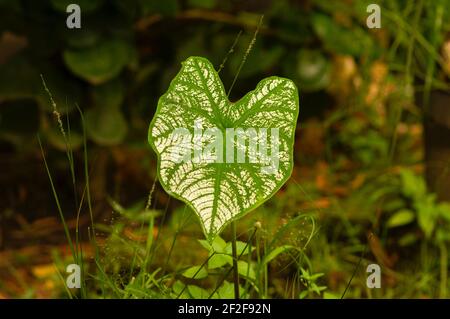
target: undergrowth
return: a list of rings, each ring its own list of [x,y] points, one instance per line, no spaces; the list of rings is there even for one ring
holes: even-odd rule
[[[42,141],[38,139],[52,192],[71,252],[71,257],[54,256],[60,279],[60,297],[79,298],[235,298],[237,290],[240,298],[339,298],[448,297],[448,250],[450,227],[450,205],[437,202],[435,195],[427,190],[422,174],[422,153],[413,148],[416,137],[405,133],[404,125],[413,128],[421,119],[420,111],[414,106],[412,92],[415,76],[425,75],[424,85],[416,89],[424,92],[425,103],[432,88],[446,86],[435,77],[435,64],[441,62],[434,47],[435,35],[428,40],[417,30],[420,13],[425,3],[420,1],[415,20],[412,14],[415,5],[411,2],[403,9],[388,7],[383,11],[387,19],[398,28],[388,55],[388,74],[377,84],[379,90],[388,92],[382,101],[369,102],[371,109],[363,101],[373,82],[369,69],[363,69],[359,79],[370,84],[358,87],[345,96],[345,106],[334,110],[322,126],[310,121],[301,128],[308,132],[318,130],[325,136],[324,157],[318,164],[315,159],[303,158],[298,162],[314,167],[315,176],[307,180],[299,179],[309,174],[297,171],[275,198],[236,223],[236,231],[229,229],[211,243],[205,242],[196,215],[186,205],[172,205],[154,178],[148,197],[142,194],[143,200],[124,206],[115,198],[107,198],[114,218],[109,222],[99,222],[94,214],[89,181],[90,168],[83,113],[78,107],[83,129],[82,179],[75,174],[77,164],[72,150],[69,115],[64,121],[53,102],[55,119],[66,146],[66,155],[74,192],[74,204],[77,220],[83,214],[89,214],[90,226],[86,232],[77,227],[74,235],[66,225],[67,212],[63,211]],[[381,264],[383,271],[383,285],[381,289],[368,289],[366,283],[366,266],[371,263]],[[83,284],[80,289],[67,289],[65,268],[70,263],[81,265]],[[428,57],[424,70],[417,70],[413,59],[425,53]],[[239,39],[240,33],[219,68],[220,72]],[[78,195],[77,186],[83,179],[83,191]],[[47,88],[43,77],[43,84],[51,100],[51,88]],[[90,249],[83,245],[88,240]],[[323,3],[324,10],[331,6]],[[236,83],[237,73],[230,90]],[[412,16],[411,24],[406,20]]]

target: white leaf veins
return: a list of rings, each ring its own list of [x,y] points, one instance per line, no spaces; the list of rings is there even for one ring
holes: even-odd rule
[[[182,63],[182,68],[171,83],[169,89],[159,100],[156,112],[149,128],[149,141],[158,156],[158,172],[160,183],[168,193],[188,204],[200,218],[206,237],[211,241],[231,221],[241,216],[260,205],[274,194],[285,182],[291,174],[293,166],[293,149],[295,129],[299,110],[297,88],[291,80],[278,77],[268,77],[258,83],[257,87],[235,103],[229,102],[220,78],[212,65],[207,59],[199,57],[191,57]],[[201,120],[204,130],[208,128],[218,128],[224,135],[227,128],[241,128],[245,130],[251,128],[278,129],[279,137],[278,165],[273,174],[264,174],[261,169],[262,163],[253,163],[249,161],[244,163],[212,162],[197,160],[177,162],[173,158],[173,152],[178,151],[184,146],[171,133],[178,128],[185,128],[194,133],[195,122]],[[196,141],[196,143],[206,143],[206,141]]]

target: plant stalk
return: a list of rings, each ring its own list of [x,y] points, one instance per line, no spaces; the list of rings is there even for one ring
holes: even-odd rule
[[[443,299],[447,298],[447,292],[448,264],[448,255],[446,243],[442,242],[439,244],[440,252],[440,280],[441,278],[440,285],[440,298]]]
[[[232,223],[232,232],[233,230],[232,239],[232,247],[233,267],[233,273],[234,287],[234,291],[235,299],[240,299],[239,286],[239,282],[238,261],[237,255],[236,238],[236,223],[234,220]]]

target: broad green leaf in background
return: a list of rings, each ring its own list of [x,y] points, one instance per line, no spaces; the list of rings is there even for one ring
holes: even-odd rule
[[[214,269],[222,267],[228,264],[232,264],[232,258],[230,255],[220,254],[216,254],[212,256],[211,256],[209,260],[208,261],[208,269]]]
[[[415,213],[410,210],[406,209],[402,209],[397,212],[388,219],[387,223],[386,223],[388,227],[397,227],[409,224],[410,223],[415,219]]]
[[[207,239],[211,242],[230,221],[242,216],[267,200],[284,184],[292,172],[294,135],[298,114],[298,92],[293,82],[287,79],[278,77],[270,77],[261,81],[254,90],[235,103],[229,101],[217,72],[207,59],[199,57],[191,57],[182,63],[182,68],[171,83],[168,90],[159,100],[156,112],[149,128],[149,142],[158,156],[158,176],[162,186],[168,193],[189,205],[199,217]],[[220,132],[224,142],[226,129],[267,129],[267,133],[273,129],[279,129],[279,149],[278,154],[279,164],[277,168],[273,167],[272,173],[264,173],[263,167],[267,167],[267,157],[256,163],[247,160],[243,163],[224,163],[203,160],[202,153],[189,161],[176,162],[173,157],[175,152],[182,152],[184,147],[173,133],[176,128],[186,128],[193,136],[195,124],[199,119],[202,123],[203,131],[209,128]],[[195,145],[204,149],[210,146],[211,139],[203,139]],[[259,141],[263,138],[267,141],[267,137],[260,134]],[[235,138],[234,145],[238,145]]]
[[[194,279],[202,279],[207,277],[208,276],[208,272],[207,271],[204,267],[198,266],[192,266],[183,272],[183,276],[187,278]]]
[[[254,249],[254,247],[251,248],[251,245],[241,241],[236,241],[236,247],[237,255],[241,256],[242,255],[247,255],[250,251],[250,247],[252,252]],[[225,252],[231,256],[232,254],[232,243],[230,242],[226,245]]]
[[[90,47],[79,49],[75,49],[65,50],[63,54],[64,61],[70,70],[76,75],[92,84],[98,84],[103,83],[117,76],[128,63],[129,63],[133,53],[133,49],[128,42],[120,39],[106,39]]]
[[[223,285],[219,288],[217,292],[218,298],[225,299],[233,299],[234,297],[234,285],[231,283],[227,281],[224,281]]]
[[[189,289],[187,289],[189,293],[193,299],[207,299],[209,296],[209,292],[204,289],[200,287],[193,285],[188,285],[187,288]]]
[[[92,91],[92,98],[94,107],[86,112],[86,128],[88,136],[97,143],[103,145],[112,145],[120,143],[124,139],[128,129],[127,123],[120,109],[122,103],[124,98],[124,88],[122,83],[119,79],[115,79],[108,82],[94,87]]]
[[[238,263],[238,271],[240,275],[246,278],[255,280],[254,279],[256,278],[256,274],[252,264],[250,264],[245,261],[239,260]]]
[[[210,242],[203,240],[199,240],[199,243],[206,249],[211,253],[213,252],[224,253],[226,248],[227,244],[220,236],[216,236],[212,242]]]
[[[102,105],[106,106],[110,108],[118,108],[122,103],[124,99],[125,93],[125,89],[123,83],[119,79],[115,79],[104,84],[93,87],[92,93],[93,101],[94,105]]]
[[[404,169],[400,171],[400,175],[402,184],[402,188],[401,188],[403,195],[415,200],[420,200],[427,196],[427,191],[425,182],[423,178],[415,174],[410,170]]]
[[[437,204],[437,208],[439,216],[440,216],[445,220],[449,222],[450,222],[450,203],[444,202]]]
[[[44,133],[49,142],[56,148],[62,151],[66,151],[68,149],[77,149],[82,145],[83,141],[83,135],[78,132],[73,129],[72,128],[70,132],[70,136],[71,137],[67,136],[67,141],[61,133],[59,127],[50,127],[45,129]]]
[[[126,120],[118,108],[109,108],[105,106],[99,106],[88,110],[85,117],[86,121],[86,131],[88,136],[97,143],[103,145],[114,145],[120,143],[125,138],[128,128]]]
[[[172,287],[172,288],[174,295],[173,297],[177,298],[178,297],[182,299],[189,299],[190,297],[189,291],[186,288],[185,290],[186,286],[182,281],[176,280]]]
[[[436,194],[428,194],[419,201],[415,201],[414,205],[417,211],[417,215],[418,223],[427,238],[431,238],[433,232],[436,227],[437,218],[436,199]]]
[[[203,247],[209,251],[209,255],[208,266],[209,269],[214,269],[219,268],[227,264],[232,263],[232,259],[231,254],[227,254],[227,249],[228,245],[220,236],[216,236],[211,243],[205,240],[199,240],[199,242]]]

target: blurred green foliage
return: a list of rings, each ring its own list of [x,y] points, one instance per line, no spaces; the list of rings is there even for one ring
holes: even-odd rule
[[[122,143],[128,136],[143,136],[146,122],[150,120],[158,97],[164,92],[181,61],[192,55],[206,56],[218,67],[233,43],[240,29],[245,31],[221,74],[225,84],[229,85],[238,68],[261,14],[265,17],[261,33],[240,74],[240,85],[231,96],[237,98],[265,75],[277,74],[294,79],[302,91],[314,91],[326,89],[329,84],[331,72],[330,56],[334,54],[348,54],[358,59],[376,59],[383,49],[370,33],[364,30],[364,12],[345,26],[334,19],[332,10],[312,1],[265,1],[261,3],[231,1],[221,2],[213,0],[168,1],[138,0],[126,1],[79,1],[82,17],[82,29],[68,29],[65,24],[67,16],[66,7],[71,1],[54,0],[38,1],[2,1],[0,3],[0,30],[25,39],[25,45],[0,65],[0,100],[23,104],[26,99],[30,110],[38,108],[41,115],[34,119],[43,135],[56,146],[51,129],[45,123],[46,112],[54,112],[38,75],[42,74],[52,94],[60,113],[73,112],[77,103],[86,114],[88,137],[99,145],[111,145]],[[8,104],[1,111],[2,123],[16,121],[24,115],[22,109]],[[0,125],[0,137],[4,139],[22,132]],[[72,119],[74,135],[80,134],[79,120]],[[8,142],[21,141],[9,138]]]
[[[19,37],[25,44],[14,54],[8,55],[0,66],[0,101],[32,100],[29,109],[38,108],[44,114],[32,120],[41,123],[38,128],[49,138],[52,132],[42,122],[46,112],[54,111],[45,93],[39,75],[43,75],[61,113],[74,111],[76,102],[88,114],[89,138],[100,145],[111,145],[123,142],[127,136],[144,136],[144,123],[149,121],[158,97],[164,92],[182,60],[191,55],[204,55],[219,67],[240,29],[245,31],[221,75],[225,84],[229,85],[237,70],[260,16],[264,13],[264,24],[259,37],[240,74],[240,84],[231,96],[236,98],[255,84],[259,78],[271,74],[280,75],[294,79],[303,93],[328,89],[332,73],[331,58],[336,55],[349,55],[359,63],[367,64],[396,49],[395,56],[404,61],[407,51],[396,48],[407,48],[409,38],[393,33],[395,43],[388,49],[384,33],[367,29],[365,25],[367,1],[333,2],[317,0],[247,2],[207,0],[170,0],[166,1],[144,0],[78,1],[82,14],[82,29],[68,29],[65,25],[69,0],[20,1],[2,0],[0,4],[0,30],[15,38]],[[446,29],[432,22],[437,15],[448,30],[448,11],[443,0],[424,4],[424,16],[419,29],[404,32],[421,32],[418,42],[422,44],[423,50],[417,53],[425,73],[431,71],[424,54],[438,55],[434,48],[443,41],[444,32],[432,32],[437,28]],[[400,19],[414,15],[412,1],[383,1],[383,23],[388,27],[395,21],[407,28]],[[2,123],[16,121],[24,115],[19,107],[8,106],[11,110],[1,112]],[[1,125],[0,134],[1,139],[22,133]],[[103,85],[101,102],[94,96],[98,85]],[[123,96],[116,97],[115,86],[122,86]],[[73,129],[80,130],[75,122]]]
[[[76,105],[83,111],[90,150],[119,145],[138,145],[148,151],[147,130],[158,100],[180,68],[180,62],[193,55],[200,55],[210,59],[217,70],[226,57],[226,64],[220,74],[226,88],[230,87],[262,14],[264,23],[230,96],[234,101],[253,88],[261,78],[272,75],[288,77],[298,85],[300,96],[300,135],[296,141],[296,167],[292,180],[277,196],[254,214],[263,224],[257,239],[258,249],[241,260],[241,274],[258,287],[255,296],[339,298],[367,242],[368,229],[374,232],[380,244],[369,248],[373,254],[364,261],[375,261],[385,266],[387,286],[376,292],[366,289],[364,270],[347,295],[353,297],[448,297],[448,253],[450,222],[450,206],[437,201],[420,175],[423,170],[421,111],[413,101],[415,91],[428,93],[435,89],[448,90],[449,72],[440,50],[450,30],[450,4],[448,0],[379,0],[382,10],[382,30],[369,30],[366,26],[367,6],[372,0],[264,0],[258,1],[178,0],[39,0],[0,0],[0,147],[15,152],[39,151],[35,136],[37,132],[58,150],[66,150],[66,144],[52,118],[55,110],[43,86],[41,73],[52,95],[65,126],[70,123],[71,147],[83,148],[83,129]],[[116,284],[104,294],[118,297],[114,291],[123,288],[124,297],[184,296],[198,298],[210,293],[190,278],[203,260],[197,253],[223,253],[209,259],[206,279],[229,268],[229,244],[224,240],[213,245],[188,246],[195,254],[186,254],[186,241],[181,242],[173,260],[164,260],[178,236],[188,232],[190,243],[198,230],[193,222],[187,230],[176,225],[182,213],[175,209],[158,246],[161,257],[153,263],[162,266],[147,273],[148,246],[124,235],[131,224],[136,235],[151,239],[142,223],[151,220],[150,232],[160,211],[145,210],[143,202],[127,210],[115,203],[110,206],[123,218],[110,225],[99,225],[98,230],[107,232],[108,255],[102,262]],[[82,11],[82,29],[66,29],[66,5],[73,2],[79,3]],[[311,240],[307,252],[305,241],[312,234],[307,225],[298,223],[298,214],[313,214],[319,219],[320,233]],[[218,297],[233,297],[233,285],[226,279],[216,292]],[[294,262],[296,274],[292,283],[276,281],[287,273],[277,268],[288,269]],[[134,258],[145,265],[134,279]],[[255,225],[252,219],[242,221],[243,233]],[[123,158],[121,164],[130,166],[135,159]],[[227,55],[241,29],[236,48]],[[156,171],[146,158],[147,170]],[[303,283],[302,290],[297,290],[298,279]],[[99,274],[107,287],[109,279]],[[302,251],[291,259],[292,255],[300,247]],[[321,284],[325,276],[328,290]],[[242,292],[253,291],[250,284]],[[249,269],[256,270],[254,279]]]

